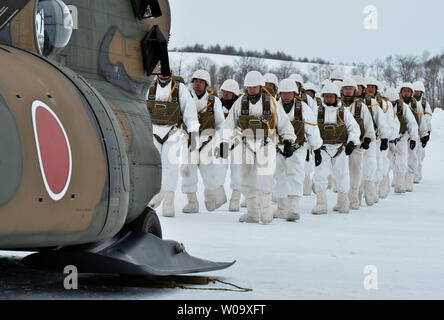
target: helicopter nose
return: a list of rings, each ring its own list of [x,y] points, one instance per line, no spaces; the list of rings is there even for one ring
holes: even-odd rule
[[[13,199],[20,185],[22,175],[23,161],[20,133],[14,115],[11,111],[3,96],[0,91],[0,208],[4,206]]]

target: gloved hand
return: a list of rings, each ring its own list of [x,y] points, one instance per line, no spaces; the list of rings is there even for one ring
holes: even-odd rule
[[[371,139],[366,137],[361,145],[361,148],[365,150],[368,150],[370,146],[371,140]]]
[[[220,144],[219,151],[219,157],[225,159],[229,158],[228,157],[229,145],[227,142],[223,142]]]
[[[388,139],[381,139],[381,143],[380,150],[382,151],[384,151],[388,150]]]
[[[423,149],[424,147],[425,149],[430,139],[430,135],[428,135],[426,136],[422,138],[421,139]]]
[[[310,150],[307,150],[306,161],[307,162],[311,161],[310,160]]]
[[[190,133],[189,134],[188,143],[188,147],[191,153],[197,150],[197,144],[198,136],[198,132],[192,132]]]
[[[346,155],[349,156],[351,155],[355,148],[355,146],[354,142],[351,141],[347,144],[346,149]]]
[[[285,158],[289,158],[292,157],[294,152],[293,147],[291,141],[285,140],[284,143],[284,149],[283,154]]]
[[[322,160],[321,149],[318,149],[314,151],[315,157],[315,166],[318,167],[322,162]]]
[[[412,140],[410,142],[410,149],[413,150],[415,149],[416,145],[416,141]]]

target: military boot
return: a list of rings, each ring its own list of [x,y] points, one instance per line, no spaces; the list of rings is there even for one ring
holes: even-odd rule
[[[227,203],[227,198],[225,190],[223,185],[217,189],[215,190],[216,198],[216,209],[220,208],[220,207],[226,203]]]
[[[346,214],[347,213],[349,213],[350,209],[350,205],[347,193],[344,193],[338,192],[337,204],[336,205],[334,208],[334,212],[335,211]]]
[[[286,219],[287,221],[291,222],[300,220],[300,214],[299,205],[300,197],[298,196],[289,196],[288,199],[288,211]]]
[[[205,199],[205,203],[206,209],[210,212],[212,212],[216,210],[217,196],[217,189],[215,190],[211,190],[205,189],[204,193]]]
[[[277,219],[284,219],[286,218],[287,208],[287,203],[288,199],[286,198],[278,198],[278,207],[273,213],[273,217]]]
[[[271,210],[272,200],[272,195],[270,194],[266,194],[262,193],[259,200],[261,213],[260,215],[261,221],[264,224],[270,224],[273,220],[273,214]]]
[[[350,207],[350,209],[354,210],[358,210],[360,209],[359,198],[359,190],[357,189],[351,188],[348,195],[349,199]]]
[[[232,193],[231,200],[230,198],[229,211],[232,212],[239,212],[240,210],[240,200],[241,194],[240,190],[233,190]]]
[[[239,220],[239,222],[244,223],[258,223],[259,221],[259,216],[258,205],[256,197],[249,199],[246,200],[247,209],[247,213],[241,216]]]
[[[368,206],[373,206],[376,202],[376,196],[375,185],[373,182],[369,181],[364,181],[364,198]]]
[[[317,193],[317,203],[315,207],[313,208],[312,213],[314,215],[320,215],[327,214],[327,203],[326,192],[324,191]]]
[[[183,209],[183,213],[187,213],[192,214],[199,213],[199,202],[198,202],[196,193],[187,193],[187,196],[188,202],[184,208]]]
[[[312,193],[312,180],[310,175],[305,175],[304,181],[303,194],[305,196],[310,196]]]
[[[165,192],[164,197],[162,208],[162,215],[165,217],[173,217],[175,216],[174,199],[175,195],[174,192]]]
[[[414,174],[410,173],[407,173],[405,177],[405,188],[406,192],[413,192],[413,188]]]
[[[405,174],[396,173],[394,176],[395,192],[395,193],[400,194],[402,194],[406,192],[404,184],[405,178]]]

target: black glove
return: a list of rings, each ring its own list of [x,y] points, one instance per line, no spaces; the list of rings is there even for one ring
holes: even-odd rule
[[[388,150],[388,139],[381,139],[381,142],[380,151],[384,151]]]
[[[421,139],[423,149],[424,147],[425,149],[430,139],[430,135],[428,135],[426,136],[422,138]]]
[[[284,143],[284,149],[283,154],[285,158],[289,158],[292,157],[294,152],[293,147],[291,141],[285,140]]]
[[[346,155],[349,156],[351,155],[355,148],[355,146],[354,142],[351,141],[347,144],[346,149]]]
[[[311,161],[310,160],[310,150],[307,150],[306,161],[307,162]]]
[[[415,149],[416,145],[416,141],[412,140],[410,142],[410,149],[413,150]]]
[[[315,157],[315,166],[318,167],[322,162],[322,160],[321,149],[318,149],[314,151]]]
[[[188,143],[188,147],[191,153],[197,150],[197,146],[198,134],[197,132],[192,132],[190,133],[189,134]]]
[[[366,137],[361,145],[361,148],[365,150],[368,150],[370,146],[371,140],[371,139]]]
[[[219,157],[222,158],[226,159],[228,158],[229,144],[225,142],[223,142],[220,144],[219,151]]]

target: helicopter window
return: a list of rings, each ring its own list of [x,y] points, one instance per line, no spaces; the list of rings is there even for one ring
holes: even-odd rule
[[[65,48],[71,38],[73,27],[73,20],[69,9],[63,1],[59,0],[39,0],[38,3],[35,18],[35,29],[37,45],[41,54],[46,57],[52,57]]]

